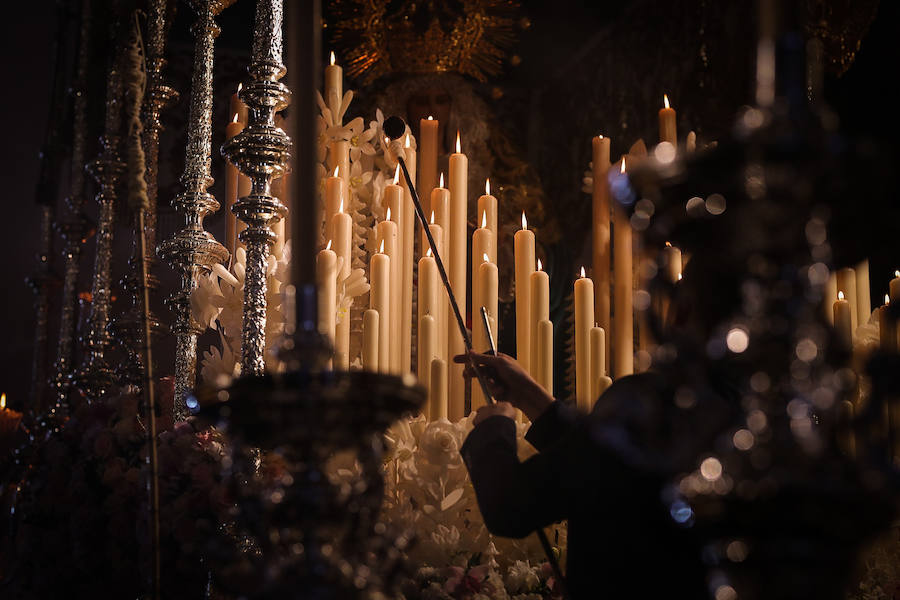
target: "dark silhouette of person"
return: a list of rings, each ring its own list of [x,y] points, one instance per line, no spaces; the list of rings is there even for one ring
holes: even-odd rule
[[[672,393],[661,375],[649,373],[620,378],[599,398],[591,414],[585,415],[554,399],[510,356],[472,353],[468,357],[485,372],[497,403],[481,407],[476,414],[474,427],[461,449],[487,529],[497,536],[521,538],[553,522],[568,519],[567,585],[570,598],[703,598],[708,596],[700,545],[690,526],[690,515],[683,509],[676,512],[665,496],[669,481],[666,469],[654,469],[654,455],[664,456],[668,440],[679,434],[667,412],[672,404]],[[520,463],[516,450],[515,408],[519,408],[533,422],[525,437],[539,453]],[[468,359],[463,354],[454,359],[462,363]]]

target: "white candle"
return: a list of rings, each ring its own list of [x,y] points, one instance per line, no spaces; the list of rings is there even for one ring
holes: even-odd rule
[[[516,358],[526,371],[534,375],[530,367],[532,317],[530,313],[531,304],[530,295],[531,285],[530,281],[531,275],[534,271],[535,257],[535,242],[534,233],[528,230],[526,217],[523,210],[522,217],[522,229],[514,234],[515,290],[516,320]]]
[[[333,218],[340,210],[343,204],[344,198],[350,197],[346,192],[346,184],[343,179],[339,176],[339,168],[335,167],[332,175],[327,178],[325,182],[325,200],[324,207],[325,239],[330,240],[334,239],[333,222]]]
[[[591,384],[591,410],[599,397],[611,384],[611,379],[606,375],[605,366],[606,340],[605,330],[602,327],[596,326],[590,330],[591,362],[592,377]]]
[[[326,247],[318,253],[316,263],[317,288],[318,300],[318,324],[319,332],[327,338],[332,345],[335,337],[335,322],[336,312],[335,308],[336,294],[336,253],[330,249],[331,240]]]
[[[677,146],[676,111],[670,107],[667,95],[664,95],[664,107],[660,109],[658,114],[659,120],[659,138],[661,142],[665,141]]]
[[[890,282],[889,285],[889,295],[891,303],[900,301],[900,269],[894,272],[895,276]]]
[[[834,318],[834,324],[836,335],[844,349],[848,350],[852,348],[852,313],[850,304],[845,298],[843,291],[841,289],[838,293],[838,300],[834,302],[833,306]]]
[[[663,253],[666,277],[669,282],[674,283],[678,281],[682,271],[682,254],[680,249],[673,246],[670,242],[666,242]]]
[[[384,308],[389,311],[387,320],[395,329],[398,325],[400,317],[400,262],[401,264],[397,222],[391,220],[393,216],[388,206],[385,220],[376,225],[376,243],[390,259],[389,293],[390,297],[390,305]],[[386,364],[382,364],[382,370],[395,373],[400,373],[400,347],[399,332],[395,332],[391,335],[382,328],[382,333],[388,333],[388,339],[379,341],[381,345],[387,344],[388,351]],[[386,315],[383,310],[379,309],[383,324]],[[379,359],[380,363],[386,359],[380,355]]]
[[[460,307],[467,307],[467,285],[466,278],[467,256],[467,156],[461,152],[460,137],[457,133],[456,152],[450,156],[449,163],[450,194],[449,227],[447,250],[449,267],[448,276],[455,296]],[[449,395],[449,420],[456,421],[464,416],[465,396],[463,373],[464,365],[453,363],[448,363]],[[448,357],[464,353],[465,349],[464,342],[455,322],[448,318]]]
[[[344,181],[345,185],[349,185],[349,175],[350,171],[349,156],[349,142],[344,140],[340,140],[330,143],[327,160],[329,171],[333,172],[337,169],[336,175],[341,177]]]
[[[344,282],[349,276],[351,271],[352,251],[352,217],[343,210],[343,203],[340,203],[337,214],[332,217],[332,229],[334,236],[334,247],[336,254],[341,260],[341,266],[338,276],[338,282]],[[349,370],[350,334],[350,315],[348,310],[346,314],[341,314],[336,326],[335,343],[335,369]]]
[[[857,304],[857,322],[860,326],[868,323],[872,312],[872,306],[870,289],[869,268],[869,260],[864,260],[857,264],[855,268],[856,278]]]
[[[488,256],[484,254],[478,267],[473,286],[473,304],[472,308],[473,322],[472,338],[474,351],[485,352],[489,350],[490,346],[481,315],[481,306],[486,309],[491,326],[494,342],[496,346],[498,334],[496,325],[498,310],[498,273],[497,266],[488,260]],[[473,384],[472,389],[472,412],[487,403],[480,386]]]
[[[617,208],[614,212],[614,270],[613,274],[614,284],[614,301],[613,338],[610,345],[614,352],[614,358],[612,362],[614,379],[634,373],[634,357],[633,290],[633,280],[632,263],[633,257],[632,230],[625,211]],[[624,173],[626,168],[625,160],[623,157],[619,176]]]
[[[440,226],[446,235],[450,230],[450,194],[449,190],[443,187],[443,173],[440,173],[439,187],[435,187],[431,192],[430,205],[430,210],[424,213],[433,216],[432,222]],[[421,254],[424,255],[429,245],[427,238],[423,230],[421,244]],[[445,262],[448,269],[447,258],[442,252],[441,257]],[[449,247],[449,238],[445,242],[445,247]]]
[[[236,115],[238,122],[246,126],[248,119],[248,107],[240,98],[240,94],[242,89],[242,85],[240,82],[237,87],[237,91],[231,96],[229,110],[229,114]]]
[[[431,314],[426,314],[421,317],[418,324],[417,374],[420,384],[424,386],[429,392],[429,397],[424,407],[424,412],[427,420],[431,420],[437,418],[430,412],[432,400],[431,395],[430,377],[431,373],[431,363],[434,357],[435,352],[436,338],[436,321]]]
[[[838,271],[837,276],[837,285],[839,290],[843,292],[845,300],[849,303],[851,314],[851,332],[855,332],[858,326],[857,301],[856,276],[855,271],[851,268],[843,268]]]
[[[537,270],[530,275],[530,308],[529,312],[532,330],[536,332],[541,320],[549,320],[549,278],[547,273],[543,271],[540,259],[537,260]],[[542,368],[540,355],[541,347],[539,340],[532,336],[530,357],[529,362],[536,377],[538,369]]]
[[[378,310],[373,309],[364,310],[362,327],[363,337],[362,359],[363,369],[368,371],[375,372],[379,371],[379,364],[378,360],[379,350],[379,331],[380,327]]]
[[[330,55],[330,63],[325,69],[325,101],[330,110],[336,115],[339,110],[343,96],[342,79],[342,68],[335,64],[335,56],[333,50]]]
[[[610,196],[608,179],[610,143],[610,139],[603,136],[595,136],[592,141],[592,206],[593,228],[592,250],[593,270],[592,274],[595,279],[595,316],[601,327],[609,332],[610,320],[610,297],[611,291],[610,266]]]
[[[447,362],[440,358],[434,358],[431,363],[430,386],[430,390],[431,408],[430,413],[433,420],[448,418],[447,392]]]
[[[490,182],[488,178],[485,183],[485,194],[480,196],[477,202],[477,213],[485,216],[485,221],[481,226],[491,231],[494,242],[492,249],[488,254],[493,263],[497,264],[497,244],[499,243],[498,220],[498,208],[497,199],[490,192]]]
[[[889,312],[889,308],[891,301],[890,297],[887,293],[884,298],[884,305],[878,308],[878,316],[880,345],[881,349],[886,352],[895,352],[897,348],[897,334],[896,325]]]
[[[472,274],[473,296],[476,278],[480,264],[485,261],[494,262],[490,260],[492,250],[495,245],[495,239],[492,231],[485,227],[486,217],[486,213],[481,213],[482,217],[482,227],[477,228],[473,233],[472,240]],[[473,322],[481,318],[478,313],[479,307],[474,304],[474,296],[471,313]],[[483,259],[484,255],[488,258]]]
[[[449,301],[436,274],[435,287],[436,304],[432,313],[435,317],[438,329],[436,355],[447,361],[447,322],[449,311]],[[432,223],[428,226],[437,249],[438,255],[443,258],[446,254],[444,239],[444,228],[434,222],[435,218],[434,213],[431,216]],[[426,255],[431,257],[431,248],[426,248]]]
[[[553,325],[551,321],[547,319],[542,319],[537,324],[534,338],[537,355],[533,365],[535,368],[535,379],[546,391],[552,395],[553,391]]]
[[[837,297],[837,277],[835,273],[831,272],[827,280],[824,292],[823,302],[822,303],[827,321],[833,325],[833,304]]]
[[[417,191],[425,214],[428,215],[434,209],[431,205],[432,190],[437,187],[438,181],[437,165],[438,159],[438,134],[439,122],[430,116],[426,119],[421,119],[419,125],[418,163],[419,167],[418,172]]]
[[[426,315],[436,315],[439,304],[440,283],[438,270],[435,259],[431,255],[426,255],[419,259],[418,264],[418,282],[417,323]]]
[[[415,223],[413,201],[405,177],[401,177],[401,186],[404,191],[403,200],[400,204],[398,212],[400,216],[398,222],[400,241],[400,254],[401,260],[400,271],[401,301],[398,305],[399,312],[400,336],[400,373],[411,373],[412,309]],[[405,140],[407,169],[412,181],[416,182],[416,153],[411,150],[410,136],[408,134]]]
[[[591,392],[592,372],[591,348],[590,343],[590,331],[594,321],[593,301],[594,297],[593,281],[585,275],[584,267],[581,267],[581,278],[576,279],[574,286],[575,342],[576,384],[576,405],[582,412],[589,412],[592,406]]]
[[[390,304],[391,300],[390,293],[390,282],[391,260],[389,256],[383,253],[384,248],[382,245],[381,252],[373,255],[370,260],[370,308],[378,312],[378,371],[383,372],[390,372]]]

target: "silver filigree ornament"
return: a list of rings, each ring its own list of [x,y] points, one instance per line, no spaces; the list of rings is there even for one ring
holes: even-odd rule
[[[214,41],[220,31],[214,19],[223,10],[232,4],[234,0],[195,0],[190,3],[198,17],[192,28],[195,41],[185,166],[181,181],[184,189],[173,201],[173,206],[183,215],[184,224],[181,230],[160,245],[158,252],[180,275],[180,288],[166,300],[176,316],[171,330],[176,334],[174,418],[178,421],[190,416],[185,402],[195,387],[197,355],[197,338],[201,329],[192,316],[190,299],[201,275],[209,272],[213,264],[225,261],[230,254],[203,226],[203,219],[221,206],[207,190],[213,181],[210,172],[211,157]]]
[[[277,238],[270,226],[286,216],[288,208],[271,193],[272,181],[284,175],[290,158],[291,140],[283,130],[274,124],[275,113],[289,104],[291,92],[280,81],[286,70],[282,62],[282,39],[283,5],[281,0],[257,0],[252,54],[248,82],[243,86],[240,97],[248,107],[248,126],[240,133],[223,144],[222,154],[251,180],[251,193],[237,200],[232,209],[236,216],[248,226],[240,233],[240,240],[245,244],[247,255],[243,303],[243,316],[241,350],[241,375],[262,375],[265,369],[267,268],[270,250]]]

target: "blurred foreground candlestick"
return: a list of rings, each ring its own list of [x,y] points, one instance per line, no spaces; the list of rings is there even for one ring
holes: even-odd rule
[[[523,368],[533,376],[534,372],[530,369],[531,335],[532,321],[530,313],[531,304],[530,297],[531,285],[530,281],[531,275],[534,271],[535,259],[535,242],[534,233],[528,230],[526,217],[523,210],[522,217],[522,229],[516,232],[514,238],[515,284],[516,328],[516,358]]]
[[[661,142],[668,142],[677,147],[676,111],[670,107],[668,97],[664,93],[664,107],[660,109],[658,114],[659,122],[659,138]]]
[[[833,306],[834,320],[834,327],[836,335],[844,349],[848,350],[852,348],[852,312],[850,304],[845,298],[844,292],[842,290],[838,292],[838,300],[834,302]]]
[[[467,283],[466,279],[467,255],[467,178],[468,174],[467,157],[462,153],[459,133],[457,133],[456,152],[449,157],[449,184],[450,188],[449,229],[445,242],[447,243],[448,277],[459,306],[464,312],[467,305]],[[454,362],[448,364],[449,394],[449,419],[454,422],[465,416],[465,393],[463,373],[463,365]],[[465,345],[457,324],[448,318],[448,356],[452,357],[464,353]]]
[[[611,291],[610,266],[610,200],[608,176],[609,165],[610,139],[600,135],[592,139],[592,216],[593,222],[592,255],[593,267],[592,274],[595,280],[595,318],[601,327],[608,332],[610,325],[610,295]],[[609,344],[608,339],[605,356],[608,356]],[[609,366],[608,362],[603,367],[608,370]]]
[[[584,267],[581,267],[581,277],[576,280],[574,286],[575,342],[576,386],[576,402],[579,409],[584,412],[589,412],[592,404],[591,398],[592,378],[591,368],[592,364],[590,338],[590,331],[594,323],[594,288],[592,280],[585,275]]]

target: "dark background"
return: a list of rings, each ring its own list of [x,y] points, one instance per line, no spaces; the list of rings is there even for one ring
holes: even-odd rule
[[[738,107],[752,101],[755,30],[752,3],[715,2],[704,0],[585,2],[526,0],[521,15],[530,21],[514,51],[522,62],[480,88],[492,106],[513,140],[538,172],[547,198],[558,216],[573,258],[582,251],[590,207],[581,189],[581,176],[590,158],[590,137],[600,132],[613,138],[613,157],[623,154],[636,139],[656,140],[656,113],[665,92],[678,110],[680,136],[694,129],[702,143],[722,137]],[[38,157],[49,119],[57,3],[45,0],[16,4],[16,17],[3,20],[1,165],[4,194],[0,224],[0,297],[0,390],[7,393],[12,406],[22,406],[28,395],[34,327],[32,295],[23,280],[34,271],[38,240],[38,208],[34,202],[39,163]],[[898,133],[897,98],[891,95],[900,54],[897,38],[900,9],[896,2],[883,1],[853,65],[845,75],[826,79],[825,98],[840,117],[843,131],[851,137],[871,137],[896,159]],[[183,164],[191,53],[190,10],[180,2],[170,38],[167,77],[183,98],[164,114],[161,151],[159,240],[170,236],[178,223],[167,204],[179,190],[177,179]],[[241,0],[219,18],[223,32],[217,42],[213,174],[217,181],[210,191],[221,198],[223,161],[218,152],[227,115],[227,99],[244,75],[252,25],[253,2]],[[93,123],[86,157],[96,157],[103,94],[104,50],[99,48],[92,62],[94,75],[89,93]],[[872,262],[873,303],[881,298],[900,256],[878,256]],[[123,275],[131,241],[126,212],[122,210],[117,228],[114,281]],[[90,240],[83,253],[80,290],[89,291],[94,249]],[[54,358],[60,289],[52,290],[49,357]],[[222,210],[207,220],[207,227],[220,240],[225,230]],[[165,290],[174,284],[170,267],[162,264],[156,268]],[[70,165],[63,164],[60,175],[61,196],[65,194]],[[53,266],[61,274],[60,240],[55,240]],[[88,185],[87,211],[94,215],[93,186]],[[171,365],[161,358],[159,370],[170,373]],[[168,317],[157,296],[155,303],[162,317]],[[119,297],[113,314],[125,308]],[[164,357],[171,348],[162,347],[158,355]],[[568,287],[554,283],[554,291]],[[879,217],[862,213],[860,219]]]

